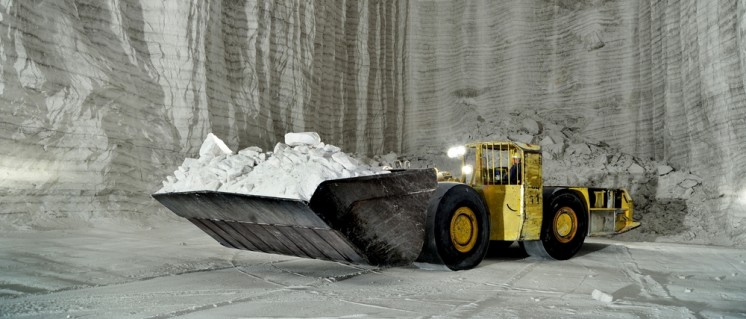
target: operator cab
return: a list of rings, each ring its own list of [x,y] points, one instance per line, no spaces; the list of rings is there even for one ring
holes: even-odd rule
[[[487,142],[483,143],[478,143],[468,144],[464,147],[457,147],[449,150],[449,156],[455,158],[462,157],[461,182],[474,186],[481,185],[519,185],[523,184],[524,160],[524,152],[522,148],[511,142]]]
[[[490,212],[491,228],[491,240],[507,241],[522,240],[535,240],[539,233],[535,228],[541,226],[542,206],[542,176],[541,152],[538,145],[534,145],[508,141],[495,141],[472,143],[449,150],[449,156],[453,158],[460,158],[462,162],[462,176],[453,180],[469,185],[481,195]]]

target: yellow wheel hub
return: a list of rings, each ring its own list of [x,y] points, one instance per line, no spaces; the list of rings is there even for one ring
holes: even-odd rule
[[[577,232],[578,224],[578,220],[577,216],[575,212],[572,208],[568,207],[561,207],[556,213],[554,219],[554,223],[553,232],[555,237],[559,242],[563,243],[567,243],[571,241],[575,236]]]
[[[450,222],[450,235],[452,243],[459,252],[466,253],[472,250],[477,242],[478,228],[477,219],[475,214],[469,207],[461,207],[456,210]]]

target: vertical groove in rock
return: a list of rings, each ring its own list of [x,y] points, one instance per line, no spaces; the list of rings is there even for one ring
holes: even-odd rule
[[[358,1],[346,1],[345,11],[344,40],[345,38],[344,54],[346,58],[345,63],[343,92],[345,93],[344,100],[342,107],[344,111],[342,117],[342,124],[344,140],[344,149],[353,149],[360,141],[357,136],[358,132],[358,111],[359,109],[357,101],[358,97],[358,83],[357,78],[359,75],[360,63],[357,46],[360,20],[359,13],[361,5]],[[360,110],[365,112],[365,109]]]

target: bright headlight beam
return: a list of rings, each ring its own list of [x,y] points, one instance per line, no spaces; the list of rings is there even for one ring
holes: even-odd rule
[[[462,156],[466,153],[466,150],[464,146],[456,146],[449,149],[448,148],[447,154],[449,158],[456,158]]]
[[[469,175],[473,173],[473,166],[469,165],[466,165],[462,167],[462,173],[466,175]]]

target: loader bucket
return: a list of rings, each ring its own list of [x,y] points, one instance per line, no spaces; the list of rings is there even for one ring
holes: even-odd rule
[[[387,174],[323,181],[317,188],[309,201],[210,191],[164,193],[151,195],[157,200],[176,214],[187,219],[226,247],[262,252],[377,266],[394,266],[412,263],[419,255],[424,242],[426,211],[429,198],[437,186],[435,169],[393,171]]]

